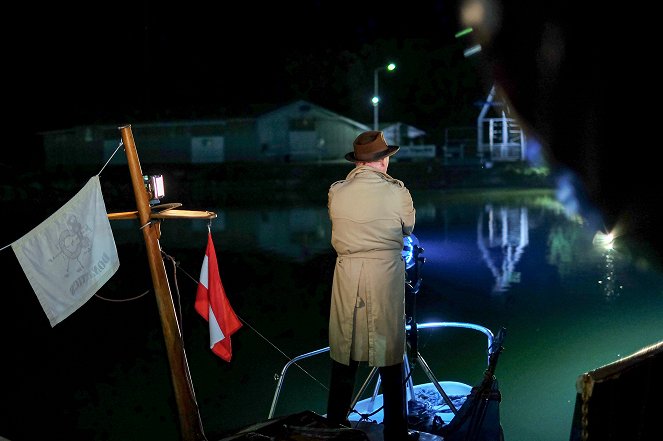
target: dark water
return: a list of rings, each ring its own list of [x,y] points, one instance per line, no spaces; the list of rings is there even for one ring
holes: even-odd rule
[[[496,332],[502,326],[508,330],[496,371],[502,394],[501,419],[507,441],[568,440],[576,393],[575,380],[580,374],[616,360],[663,338],[663,276],[618,253],[593,245],[594,234],[580,220],[568,217],[550,192],[498,192],[468,193],[457,196],[413,192],[417,213],[415,232],[427,261],[421,266],[422,286],[416,298],[416,321],[459,321],[480,324]],[[10,249],[1,252],[3,277],[7,281],[0,320],[3,344],[0,435],[12,440],[55,439],[179,439],[177,416],[157,308],[153,297],[142,236],[132,220],[111,223],[120,255],[120,270],[94,298],[55,328],[51,328]],[[276,385],[275,378],[289,358],[327,346],[329,292],[334,262],[326,206],[310,206],[284,209],[227,209],[205,206],[220,216],[211,223],[222,279],[231,303],[246,325],[233,336],[233,360],[227,364],[207,349],[207,324],[193,310],[197,279],[205,250],[208,222],[199,220],[163,221],[161,242],[176,306],[181,312],[185,345],[199,408],[208,439],[218,438],[268,417]],[[419,350],[438,379],[476,384],[485,369],[485,337],[467,330],[421,330],[418,337]],[[327,353],[304,361],[289,370],[274,416],[309,410],[324,413],[329,362]],[[428,381],[416,365],[413,372],[417,381]]]

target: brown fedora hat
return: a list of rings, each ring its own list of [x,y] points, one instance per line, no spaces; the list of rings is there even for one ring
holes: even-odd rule
[[[390,146],[386,143],[383,131],[367,131],[360,134],[353,143],[354,151],[346,154],[345,159],[352,162],[372,162],[377,161],[384,157],[393,155],[399,150],[400,146]]]

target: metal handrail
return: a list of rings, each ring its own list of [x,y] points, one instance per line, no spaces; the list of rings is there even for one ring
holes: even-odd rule
[[[417,324],[417,329],[425,329],[443,327],[448,327],[463,328],[472,329],[481,332],[485,334],[487,338],[487,349],[488,353],[487,360],[488,364],[490,360],[490,350],[492,346],[493,342],[494,336],[493,332],[489,329],[483,326],[470,323],[462,322],[428,322],[430,323]],[[406,325],[406,330],[410,330],[410,325]]]
[[[275,393],[273,399],[268,418],[269,419],[273,418],[276,406],[285,377],[286,372],[290,366],[300,360],[329,351],[331,347],[326,347],[310,352],[300,355],[292,359],[285,365],[280,374]]]
[[[463,328],[475,330],[481,332],[486,335],[488,343],[487,347],[488,351],[488,363],[490,359],[490,349],[492,345],[494,336],[491,330],[483,326],[464,322],[431,322],[427,323],[417,324],[417,329],[431,329],[445,327]],[[274,417],[276,407],[283,385],[285,379],[285,375],[290,366],[303,359],[311,357],[329,351],[331,347],[326,347],[297,356],[286,363],[281,372],[278,381],[268,417],[269,420]],[[364,384],[361,389],[364,390],[370,380],[370,377]],[[406,332],[411,329],[411,325],[406,325]],[[378,382],[376,386],[377,391],[380,379],[378,375]]]

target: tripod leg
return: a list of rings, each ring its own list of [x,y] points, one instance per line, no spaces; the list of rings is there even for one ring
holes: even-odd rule
[[[409,363],[407,352],[404,356],[404,378],[407,378],[406,390],[409,391],[409,399],[414,399],[415,396],[413,378],[412,380],[411,369]],[[408,398],[406,394],[406,400]]]
[[[351,404],[350,408],[353,409],[368,386],[370,382],[375,375],[378,371],[378,367],[373,367],[364,383],[362,385]],[[379,387],[380,383],[380,379],[378,378],[374,393],[373,394],[371,403],[367,410],[370,411],[369,412],[373,410],[373,404],[375,400]]]
[[[449,397],[440,385],[438,380],[436,378],[428,365],[421,355],[417,352],[417,358],[423,369],[426,374],[440,394],[445,402],[456,416],[457,415],[458,411]]]

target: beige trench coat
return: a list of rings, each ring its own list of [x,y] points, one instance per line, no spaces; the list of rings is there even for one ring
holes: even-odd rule
[[[415,221],[415,211],[410,193],[402,182],[370,166],[359,166],[349,173],[346,179],[332,184],[328,194],[328,207],[332,228],[331,242],[337,254],[333,281],[329,328],[330,355],[333,360],[348,365],[351,358],[357,361],[367,361],[370,366],[389,366],[402,362],[405,350],[405,265],[402,255],[403,237],[411,234]]]

